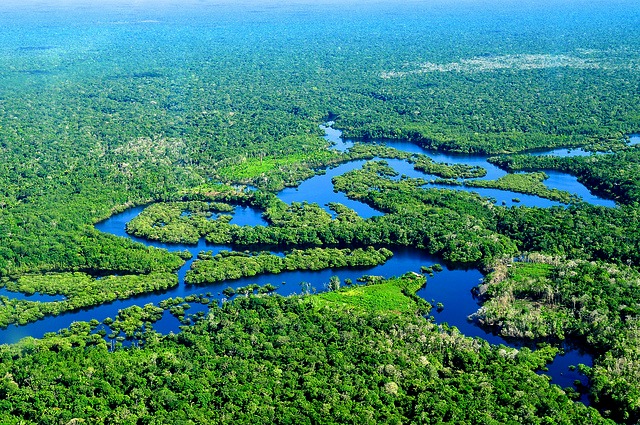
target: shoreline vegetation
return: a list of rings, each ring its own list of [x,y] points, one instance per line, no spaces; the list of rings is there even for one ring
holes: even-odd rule
[[[330,279],[327,293],[286,298],[273,294],[275,286],[248,285],[226,291],[233,300],[219,305],[212,295],[185,295],[151,305],[124,308],[105,323],[80,321],[57,333],[0,347],[0,423],[250,423],[299,421],[348,423],[637,423],[640,419],[640,292],[640,148],[628,145],[624,135],[640,132],[640,36],[636,30],[640,9],[630,0],[584,8],[577,4],[435,5],[427,1],[297,5],[223,4],[158,8],[40,4],[11,5],[0,17],[0,66],[0,207],[0,327],[13,326],[181,285],[176,271],[193,263],[186,280],[192,287],[237,276],[385,263],[395,248],[413,248],[438,257],[442,264],[478,268],[488,275],[477,290],[483,304],[473,319],[500,333],[536,343],[548,339],[582,341],[595,348],[593,367],[577,366],[589,379],[588,392],[593,408],[579,403],[579,391],[555,386],[538,373],[558,352],[556,345],[541,343],[536,350],[494,346],[424,316],[432,306],[415,295],[425,276],[406,275],[384,281],[370,277],[357,286]],[[362,161],[362,166],[332,178],[334,190],[383,214],[365,219],[343,204],[283,203],[275,193],[349,161]],[[233,252],[171,252],[96,230],[94,224],[133,206],[146,206],[127,226],[128,234],[149,240],[198,246],[201,241],[228,246]],[[444,163],[374,142],[387,138],[405,141],[441,152],[492,155],[490,162],[510,174],[489,181],[482,166]],[[503,207],[454,185],[501,189],[560,201],[561,207]],[[595,206],[544,185],[546,171],[570,174],[591,191],[616,201],[615,209]],[[355,144],[344,153],[331,149],[319,125],[330,120]],[[239,205],[259,211],[267,225],[231,225],[231,214]],[[607,153],[573,157],[535,156],[526,152],[563,147]],[[152,329],[167,313],[180,319],[181,331],[162,336]],[[398,159],[430,177],[413,179],[396,172],[390,164]],[[424,187],[432,181],[448,185],[448,189]],[[58,298],[38,303],[38,295]]]
[[[635,381],[637,372],[628,362],[636,356],[637,348],[632,345],[637,342],[632,336],[630,343],[628,338],[638,330],[638,285],[640,278],[637,268],[600,261],[571,260],[566,258],[533,253],[522,257],[516,262],[506,261],[498,262],[482,284],[475,288],[475,293],[483,300],[482,307],[470,317],[483,326],[497,330],[501,335],[535,341],[547,338],[578,341],[598,353],[592,368],[586,367],[581,368],[590,380],[594,402],[609,406],[611,413],[617,416],[625,416],[625,400],[637,399],[640,395]]]
[[[137,339],[130,350],[119,344],[109,353],[107,342],[100,336],[99,323],[77,323],[68,330],[37,340],[28,338],[12,346],[0,346],[0,369],[5,373],[3,407],[0,418],[8,421],[16,415],[29,418],[38,410],[24,401],[36,396],[41,399],[48,391],[25,384],[18,371],[22,364],[30,364],[30,379],[45,383],[64,370],[66,384],[56,392],[57,403],[82,406],[83,412],[66,409],[51,410],[38,418],[39,422],[66,421],[82,416],[96,422],[149,417],[172,421],[196,417],[217,423],[229,420],[244,422],[319,420],[319,415],[330,415],[336,423],[366,416],[377,422],[430,420],[481,421],[490,415],[500,421],[510,419],[525,406],[529,416],[538,420],[580,421],[588,418],[594,423],[613,423],[602,419],[595,409],[573,402],[569,393],[549,385],[547,377],[536,374],[558,351],[550,346],[535,351],[492,346],[482,340],[465,338],[454,328],[436,326],[415,313],[429,305],[412,295],[424,282],[424,278],[408,274],[404,277],[307,296],[246,295],[220,307],[215,306],[176,335],[160,336],[149,327],[160,318],[163,308],[182,318],[189,303],[206,302],[206,298],[171,299],[158,308],[151,305],[128,308],[106,322],[112,328]],[[253,403],[255,387],[272,389],[272,393]],[[72,371],[80,349],[84,354],[82,373]],[[339,394],[326,393],[338,379],[342,384]],[[484,396],[459,398],[460,389]],[[211,387],[230,390],[212,395]],[[162,370],[171,370],[171,375],[163,375]],[[100,388],[88,392],[81,388]]]

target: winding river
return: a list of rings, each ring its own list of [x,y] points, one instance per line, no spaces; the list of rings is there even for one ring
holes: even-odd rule
[[[336,275],[343,281],[348,278],[354,281],[364,274],[380,275],[386,277],[401,275],[408,271],[420,271],[421,266],[429,266],[439,262],[438,258],[414,249],[395,249],[393,257],[383,265],[369,268],[286,272],[276,275],[264,275],[224,282],[204,287],[185,286],[184,277],[199,252],[210,249],[214,254],[222,250],[231,250],[230,246],[212,245],[201,239],[197,245],[169,244],[153,242],[128,235],[125,231],[125,224],[139,214],[144,207],[134,207],[95,225],[98,230],[134,240],[143,244],[173,251],[187,250],[193,254],[193,259],[187,261],[178,271],[179,283],[176,287],[63,314],[23,326],[12,326],[0,331],[0,343],[13,343],[26,336],[39,337],[68,326],[75,321],[101,320],[117,315],[118,310],[134,305],[154,304],[171,297],[184,297],[191,294],[202,294],[212,299],[223,300],[222,290],[230,285],[233,289],[253,283],[261,285],[270,283],[277,287],[276,293],[286,296],[303,291],[299,282],[308,282],[316,291],[322,291],[331,276]],[[431,312],[437,323],[447,323],[456,327],[467,336],[483,338],[491,343],[516,347],[520,345],[483,330],[466,318],[478,309],[478,302],[471,296],[471,290],[483,276],[479,271],[446,268],[427,280],[427,285],[417,293],[427,301],[444,304],[444,310]],[[367,161],[353,161],[328,169],[323,173],[305,181],[295,188],[287,188],[278,193],[278,197],[286,203],[309,201],[324,206],[329,202],[339,202],[355,210],[360,216],[367,218],[382,214],[369,206],[347,198],[344,194],[333,192],[332,177],[360,167]],[[565,346],[565,355],[557,356],[545,372],[552,378],[552,382],[564,387],[573,386],[576,379],[586,386],[586,378],[568,367],[580,363],[592,366],[592,356],[576,348]],[[435,161],[453,164],[460,163],[483,166],[487,171],[486,179],[495,179],[505,175],[504,171],[488,163],[485,155],[456,155],[430,151],[408,142],[386,140],[380,142],[400,150],[428,155]],[[562,204],[533,196],[494,189],[482,189],[446,185],[446,189],[471,191],[494,199],[497,204],[545,207]],[[579,196],[586,202],[613,208],[615,203],[592,194],[572,176],[562,173],[548,172],[550,178],[544,182],[549,187],[568,191]],[[241,225],[267,225],[260,212],[248,207],[236,206],[231,223]],[[433,177],[412,169],[413,165],[401,160],[386,160],[399,174],[429,180]],[[332,128],[330,123],[325,127],[326,139],[338,150],[348,149],[354,142],[342,139],[340,131]],[[153,325],[161,333],[180,332],[180,322],[166,311],[162,319]],[[0,295],[46,302],[61,298],[37,294],[29,296],[14,293],[1,288]],[[188,314],[206,311],[207,306],[192,302]],[[514,203],[513,198],[518,198],[520,202]],[[581,400],[589,403],[584,395]]]

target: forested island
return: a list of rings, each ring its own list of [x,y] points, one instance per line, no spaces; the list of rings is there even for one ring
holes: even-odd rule
[[[0,422],[8,424],[319,423],[637,424],[640,418],[640,108],[640,7],[634,1],[547,1],[530,3],[450,1],[306,2],[112,1],[98,7],[82,0],[50,1],[0,4],[0,331]],[[584,355],[560,373],[580,378],[562,385],[551,370],[555,358],[573,350]],[[463,281],[462,291],[454,293],[454,277]]]

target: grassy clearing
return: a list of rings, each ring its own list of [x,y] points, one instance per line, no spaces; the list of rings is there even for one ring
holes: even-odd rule
[[[358,285],[316,295],[311,298],[316,306],[320,307],[327,306],[337,306],[348,309],[354,309],[380,313],[392,312],[400,314],[413,313],[426,306],[426,302],[416,296],[415,292],[425,284],[425,277],[408,274],[398,278],[393,278],[369,285]]]
[[[335,158],[336,154],[330,151],[319,151],[321,152],[303,153],[297,153],[284,156],[266,156],[261,158],[255,157],[246,157],[240,158],[232,164],[221,168],[217,170],[217,174],[223,179],[240,181],[244,180],[257,178],[273,171],[283,171],[282,169],[297,164],[309,163],[310,157],[315,161],[323,162]]]
[[[530,279],[535,278],[535,279],[544,278],[548,277],[551,270],[553,266],[551,264],[541,263],[528,263],[521,262],[517,263],[513,263],[513,267],[509,270],[509,277],[515,281],[519,282],[526,279]]]

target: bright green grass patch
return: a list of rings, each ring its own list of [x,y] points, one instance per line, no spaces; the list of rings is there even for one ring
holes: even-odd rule
[[[513,265],[509,271],[509,277],[515,281],[521,281],[525,279],[536,278],[543,278],[548,277],[551,270],[553,266],[551,264],[539,263],[525,263],[520,262],[516,263],[512,263]]]
[[[336,158],[336,153],[327,150],[315,152],[305,153],[297,153],[279,157],[265,157],[261,158],[253,157],[243,158],[237,159],[235,163],[231,165],[223,167],[217,170],[218,175],[224,179],[237,180],[253,179],[273,171],[279,171],[283,167],[287,167],[292,165],[313,162],[323,162]]]
[[[425,277],[408,274],[400,278],[395,278],[368,285],[358,285],[335,291],[320,294],[310,297],[317,307],[330,306],[380,313],[390,312],[401,313],[414,313],[427,304],[414,293],[425,284]]]

